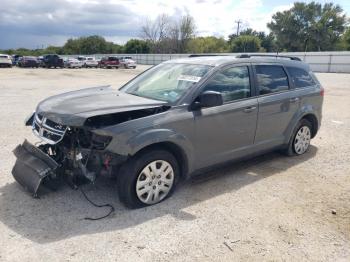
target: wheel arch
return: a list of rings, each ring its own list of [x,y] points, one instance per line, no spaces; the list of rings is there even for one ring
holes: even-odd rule
[[[186,179],[188,175],[189,171],[189,160],[187,155],[184,149],[176,143],[168,141],[161,141],[163,142],[158,142],[151,144],[145,146],[138,150],[134,155],[139,154],[155,149],[162,149],[167,151],[174,155],[179,165],[180,171],[180,175],[182,179]]]
[[[309,121],[311,123],[312,127],[312,134],[311,138],[314,138],[316,135],[318,131],[318,127],[319,125],[317,117],[313,114],[312,113],[308,113],[304,115],[300,120],[304,119]]]
[[[309,110],[304,110],[300,111],[294,116],[287,129],[286,128],[284,144],[286,145],[288,144],[295,129],[298,124],[302,119],[306,119],[307,120],[311,123],[312,127],[312,135],[311,139],[315,137],[318,131],[319,127],[319,120],[317,115],[315,111],[310,109],[311,108],[306,108]]]

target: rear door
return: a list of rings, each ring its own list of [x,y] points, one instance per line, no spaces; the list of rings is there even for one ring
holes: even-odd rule
[[[290,89],[291,84],[287,73],[284,67],[279,64],[258,64],[254,66],[256,79],[257,91],[259,95],[258,99],[259,107],[258,119],[255,143],[258,146],[266,147],[267,148],[279,145],[284,143],[287,133],[287,129],[293,117],[297,112],[299,108],[300,99],[294,91]]]
[[[200,168],[221,162],[241,156],[245,150],[253,145],[256,128],[258,104],[252,82],[253,76],[250,65],[246,64],[225,67],[217,72],[204,86],[200,93],[207,91],[214,91],[222,93],[224,105],[208,108],[203,108],[199,111],[194,111],[195,123],[195,132],[196,168]]]

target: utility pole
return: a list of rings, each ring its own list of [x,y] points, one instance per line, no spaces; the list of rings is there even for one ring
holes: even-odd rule
[[[234,22],[237,23],[237,36],[239,36],[239,33],[240,25],[242,22],[243,21],[239,19]]]

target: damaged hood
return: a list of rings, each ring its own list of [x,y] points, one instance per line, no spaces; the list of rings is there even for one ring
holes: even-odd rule
[[[37,113],[59,124],[71,126],[82,126],[88,118],[95,116],[143,109],[159,107],[167,104],[167,102],[145,98],[129,94],[113,89],[109,86],[90,88],[70,92],[50,97],[40,102],[36,110]]]

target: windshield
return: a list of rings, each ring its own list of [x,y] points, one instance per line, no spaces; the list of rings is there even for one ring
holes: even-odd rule
[[[125,85],[122,90],[127,93],[143,97],[170,102],[175,102],[180,99],[181,96],[204,76],[205,76],[212,66],[206,65],[185,64],[171,63],[165,63],[154,67]]]

